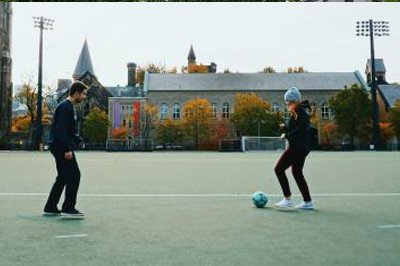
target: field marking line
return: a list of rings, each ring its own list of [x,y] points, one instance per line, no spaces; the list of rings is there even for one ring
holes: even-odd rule
[[[58,239],[76,238],[88,237],[88,234],[72,234],[70,235],[56,235],[55,238]]]
[[[251,197],[253,194],[237,193],[230,193],[226,194],[222,193],[218,194],[165,194],[107,194],[102,194],[82,193],[78,196],[85,197]],[[400,193],[312,193],[311,195],[314,197],[387,197],[400,196]],[[4,192],[0,192],[0,196],[6,197],[8,196],[12,197],[13,196],[17,197],[20,196],[48,196],[48,193],[26,193],[12,192],[8,193]],[[268,196],[273,197],[281,197],[281,194],[267,194]],[[302,196],[299,194],[294,194],[295,197]]]

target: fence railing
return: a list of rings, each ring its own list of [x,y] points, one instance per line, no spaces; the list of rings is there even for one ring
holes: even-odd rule
[[[106,151],[152,151],[154,148],[152,139],[107,139],[105,149],[106,147]]]

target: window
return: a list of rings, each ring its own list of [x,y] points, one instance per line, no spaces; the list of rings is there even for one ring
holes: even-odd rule
[[[166,103],[162,103],[164,104],[161,104],[160,113],[160,119],[167,119],[168,113],[168,105]]]
[[[279,104],[275,102],[274,104],[273,102],[272,108],[272,112],[279,112]]]
[[[178,103],[174,103],[173,110],[173,119],[180,119],[180,104]]]
[[[286,108],[288,107],[285,107],[283,115],[284,121],[289,121],[290,117],[290,113],[288,109]]]
[[[224,103],[222,107],[222,118],[227,118],[227,119],[229,118],[230,108],[229,103]]]
[[[322,105],[321,109],[321,113],[322,119],[330,119],[330,110],[327,103],[325,101]]]
[[[317,104],[314,102],[313,101],[310,105],[311,109],[311,114],[316,114],[317,110]]]
[[[212,108],[213,118],[216,119],[218,118],[218,105],[216,103],[212,103]]]

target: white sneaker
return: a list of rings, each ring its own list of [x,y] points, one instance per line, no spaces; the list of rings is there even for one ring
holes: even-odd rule
[[[314,209],[314,205],[312,201],[306,202],[303,201],[303,202],[295,206],[295,208],[305,210],[312,210]]]
[[[293,205],[292,201],[290,198],[289,200],[285,198],[283,198],[283,199],[274,205],[277,207],[283,208],[292,207]]]

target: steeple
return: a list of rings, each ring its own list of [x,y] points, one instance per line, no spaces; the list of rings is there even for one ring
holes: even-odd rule
[[[79,58],[73,74],[73,79],[78,79],[83,76],[86,72],[90,72],[94,77],[95,75],[93,69],[90,55],[87,43],[87,40],[85,39]]]
[[[191,44],[190,49],[188,56],[188,65],[191,64],[196,64],[196,58],[193,48],[193,47]]]

